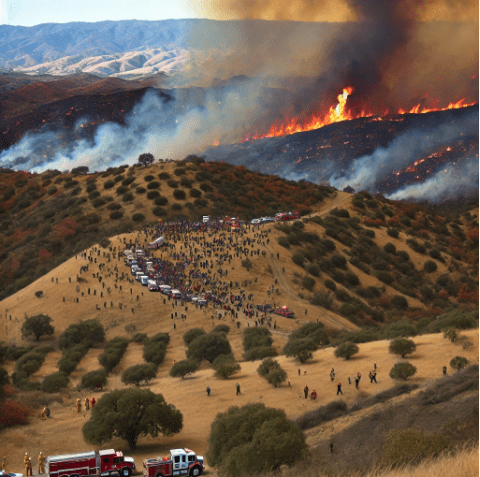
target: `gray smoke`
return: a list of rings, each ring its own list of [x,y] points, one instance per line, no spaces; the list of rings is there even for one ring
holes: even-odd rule
[[[405,170],[405,168],[434,149],[438,149],[455,139],[472,134],[478,135],[479,123],[478,113],[474,112],[451,124],[442,124],[434,128],[413,130],[398,136],[391,143],[388,148],[379,147],[370,155],[361,157],[352,163],[350,172],[346,175],[341,175],[335,171],[329,179],[331,185],[341,190],[348,185],[357,190],[364,190],[375,192],[375,186],[379,179],[389,174]]]
[[[394,200],[413,200],[417,201],[428,200],[429,202],[438,203],[448,200],[457,199],[460,197],[467,197],[478,191],[479,187],[479,162],[478,155],[476,157],[464,159],[457,165],[448,164],[426,181],[420,184],[410,185],[390,195],[388,198]]]

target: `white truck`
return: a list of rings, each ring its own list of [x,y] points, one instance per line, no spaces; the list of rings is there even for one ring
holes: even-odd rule
[[[165,237],[163,235],[152,242],[148,244],[148,249],[153,250],[157,249],[158,248],[163,245],[165,241]]]

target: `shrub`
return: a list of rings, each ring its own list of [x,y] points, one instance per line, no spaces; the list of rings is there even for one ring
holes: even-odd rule
[[[450,366],[458,371],[465,368],[469,365],[469,362],[465,357],[457,356],[450,361]]]
[[[92,319],[70,325],[59,337],[59,349],[65,349],[81,343],[90,346],[96,343],[103,343],[105,339],[105,331],[102,324],[98,320]]]
[[[61,357],[58,362],[59,371],[69,376],[76,368],[81,359],[85,356],[88,351],[89,347],[87,344],[78,344],[66,349]]]
[[[205,359],[212,363],[217,356],[224,354],[230,354],[232,353],[230,344],[223,333],[212,333],[199,336],[189,343],[188,349],[186,354],[188,359],[192,359],[198,361]]]
[[[238,477],[251,474],[258,474],[271,471],[278,473],[279,468],[283,465],[292,466],[296,461],[304,459],[308,453],[304,435],[292,422],[288,420],[284,411],[266,407],[260,403],[252,403],[241,407],[231,407],[227,412],[218,414],[212,424],[209,437],[209,447],[206,455],[209,465],[218,467],[221,473],[233,477]]]
[[[112,202],[107,205],[107,209],[112,210],[119,210],[121,209],[121,205],[115,202]]]
[[[187,359],[178,362],[173,365],[169,373],[171,377],[181,377],[183,380],[186,375],[192,374],[197,370],[198,366],[198,362],[191,360]]]
[[[128,368],[123,372],[121,380],[125,384],[134,384],[138,387],[144,381],[147,385],[150,380],[156,378],[156,369],[155,365],[151,363],[152,364],[139,364],[132,366]]]
[[[154,189],[158,189],[160,187],[160,183],[157,181],[151,181],[153,182],[149,182],[147,186],[147,189],[151,190]]]
[[[220,355],[216,357],[212,364],[212,368],[217,372],[214,374],[222,379],[227,379],[234,374],[238,372],[241,368],[239,364],[235,360],[234,355]]]
[[[134,215],[133,213],[132,220],[135,222],[141,222],[145,220],[145,216],[141,213],[135,213]]]
[[[300,252],[293,253],[292,260],[296,265],[303,266],[304,261],[305,259],[304,254]]]
[[[398,363],[394,365],[390,371],[389,375],[392,379],[401,380],[405,380],[412,376],[416,373],[417,369],[415,366],[408,362],[401,362],[403,363]]]
[[[388,465],[393,466],[409,464],[413,462],[417,462],[421,459],[427,459],[436,457],[449,447],[449,441],[447,437],[439,434],[432,434],[416,429],[396,429],[390,431],[382,448],[384,462]]]
[[[168,198],[161,196],[156,198],[155,198],[154,202],[156,205],[163,206],[168,204]]]
[[[157,206],[152,209],[152,213],[156,216],[158,217],[165,216],[167,213],[166,209]]]
[[[295,357],[303,364],[308,360],[313,358],[313,351],[316,351],[318,348],[317,344],[310,338],[299,338],[295,339],[290,339],[285,346],[283,351],[287,357]]]
[[[147,193],[147,198],[151,200],[153,200],[159,197],[160,197],[160,193],[156,190],[152,190]]]
[[[192,341],[198,337],[206,334],[205,330],[202,328],[192,328],[185,332],[183,336],[183,340],[186,346],[188,347],[188,346]]]
[[[252,261],[248,258],[244,259],[241,262],[242,267],[246,268],[248,272],[249,271],[253,265]]]
[[[243,347],[246,352],[254,348],[263,347],[270,347],[273,343],[273,339],[270,331],[266,328],[258,327],[252,328],[246,328],[243,333]]]
[[[124,186],[128,186],[134,182],[135,181],[135,177],[131,176],[122,180],[122,185]]]
[[[88,388],[92,389],[94,388],[101,387],[101,388],[107,384],[107,374],[105,369],[99,369],[97,370],[91,371],[82,376],[81,382],[79,387],[82,389],[86,389]]]
[[[159,172],[158,178],[162,180],[166,180],[170,179],[170,174],[166,172],[161,172],[160,174]]]
[[[120,210],[114,210],[116,211],[112,211],[109,215],[110,219],[115,220],[122,218],[124,216],[124,212]]]
[[[228,334],[230,330],[230,328],[228,325],[224,324],[219,324],[221,325],[217,325],[214,329],[212,329],[211,333],[223,333]]]
[[[136,343],[145,343],[148,339],[147,334],[145,333],[136,333],[133,338],[133,342]]]
[[[416,345],[412,340],[405,338],[396,338],[390,342],[389,347],[389,353],[394,354],[401,355],[402,358],[405,358],[405,356],[413,353],[416,349]]]
[[[457,337],[457,332],[455,328],[451,327],[444,330],[444,337],[445,339],[449,339],[452,343],[456,341],[458,336]]]
[[[345,360],[349,360],[351,357],[359,352],[359,349],[357,345],[351,342],[345,342],[336,347],[334,353],[335,357],[341,357],[347,359]]]
[[[105,180],[104,186],[103,184],[104,189],[110,189],[114,187],[115,186],[115,182],[112,180],[107,180],[106,182]]]
[[[307,290],[312,291],[315,285],[315,281],[312,277],[306,276],[305,275],[302,279],[302,286],[307,289]]]
[[[136,189],[136,193],[139,194],[144,194],[146,191],[147,190],[143,187],[137,187]]]
[[[244,355],[244,361],[251,361],[262,360],[269,357],[276,357],[278,354],[274,348],[270,346],[265,346],[261,347],[255,347],[248,350]]]
[[[424,269],[427,273],[431,273],[436,271],[437,269],[437,265],[434,261],[430,260],[427,260],[424,264]]]
[[[315,293],[314,297],[310,300],[310,303],[314,305],[324,307],[322,308],[330,309],[331,307],[333,302],[333,298],[332,298],[326,293]]]
[[[50,393],[56,393],[60,391],[60,389],[67,387],[70,381],[68,376],[64,373],[60,371],[61,372],[56,372],[52,374],[45,376],[41,384],[41,388],[43,392]]]
[[[325,326],[321,323],[309,322],[291,333],[290,340],[307,338],[310,339],[317,345],[324,345],[329,343],[328,333],[325,330]]]
[[[395,295],[391,300],[393,306],[398,309],[402,309],[404,310],[408,308],[408,302],[404,296],[402,295]]]
[[[173,194],[174,198],[178,200],[185,200],[186,196],[185,191],[184,191],[180,189],[174,189]]]
[[[144,180],[147,182],[149,182],[153,181],[155,177],[153,175],[149,174],[149,175],[144,176]]]
[[[257,369],[257,371],[260,376],[265,378],[268,382],[276,387],[287,379],[287,375],[285,371],[281,367],[277,361],[271,358],[267,358],[262,361],[261,365]]]
[[[281,236],[277,238],[279,245],[286,248],[290,248],[290,244],[289,240],[285,237],[283,236]]]
[[[337,290],[336,289],[336,284],[332,280],[328,279],[324,282],[325,287],[333,291]]]
[[[116,188],[116,194],[119,195],[126,193],[128,191],[128,187],[122,185]]]
[[[200,198],[202,194],[203,193],[199,190],[195,188],[193,188],[189,191],[189,195],[194,198]]]
[[[98,208],[102,206],[106,203],[106,200],[104,198],[98,197],[92,201],[92,204],[94,208]]]
[[[179,168],[181,167],[174,169],[174,175],[179,176],[181,176],[185,174],[186,173],[186,169],[184,168]]]
[[[178,187],[178,182],[175,180],[171,179],[167,181],[167,185],[172,188],[175,189]]]
[[[368,229],[364,231],[365,236],[370,238],[374,238],[375,236],[375,231],[370,229]]]
[[[7,400],[0,403],[0,429],[7,427],[11,427],[19,425],[26,425],[29,421],[29,416],[33,413],[29,408],[18,403],[12,400]]]
[[[387,234],[392,237],[394,238],[398,238],[399,236],[399,231],[396,229],[389,228],[387,231]]]
[[[126,192],[122,197],[122,201],[125,202],[129,202],[134,200],[134,195],[130,192]]]
[[[314,276],[318,277],[320,274],[320,268],[318,264],[316,263],[309,263],[306,268],[307,272]]]
[[[159,333],[146,341],[144,345],[143,356],[148,363],[154,363],[157,367],[164,361],[166,353],[166,349],[170,339],[168,333]]]
[[[100,365],[104,367],[108,374],[119,364],[121,359],[126,351],[128,344],[128,340],[124,338],[118,337],[114,338],[106,344],[104,351],[98,358]]]
[[[394,254],[396,253],[396,249],[395,245],[389,242],[383,247],[383,248],[385,252],[390,254]]]
[[[345,273],[345,281],[350,284],[350,285],[355,286],[359,285],[360,282],[358,276],[354,273],[349,271]]]
[[[336,254],[331,257],[331,263],[334,267],[339,268],[346,269],[347,267],[347,262],[346,258],[342,255],[340,255]]]

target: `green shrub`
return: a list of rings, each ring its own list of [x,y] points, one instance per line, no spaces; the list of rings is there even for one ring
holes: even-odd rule
[[[186,375],[192,374],[197,370],[198,366],[198,362],[191,360],[187,359],[178,362],[173,365],[169,373],[171,377],[181,377],[183,380]]]
[[[147,334],[145,333],[136,333],[133,338],[133,342],[136,343],[145,343],[148,339]]]
[[[320,274],[320,268],[318,264],[316,263],[309,263],[306,268],[307,272],[314,276],[318,277]]]
[[[114,338],[106,344],[104,351],[98,358],[100,365],[104,367],[107,372],[108,373],[112,372],[115,367],[119,364],[121,359],[126,351],[128,344],[128,340],[124,338],[118,337]]]
[[[167,185],[172,188],[175,189],[178,187],[178,181],[174,180],[175,179],[171,179],[167,181]]]
[[[121,209],[121,205],[115,202],[112,202],[107,205],[107,209],[112,210],[119,210]]]
[[[143,356],[144,360],[148,363],[152,363],[158,367],[164,361],[166,354],[166,349],[167,345],[161,341],[157,342],[149,340],[147,340],[144,345]]]
[[[211,364],[217,356],[224,354],[231,354],[232,352],[230,344],[223,333],[210,333],[208,334],[199,336],[189,343],[188,349],[186,354],[188,359],[192,359],[196,361],[208,360]]]
[[[112,180],[107,180],[106,182],[105,180],[104,186],[103,184],[104,189],[110,189],[114,187],[115,186],[115,182]]]
[[[98,197],[92,201],[92,204],[94,208],[98,208],[104,205],[106,202],[104,198]]]
[[[144,381],[147,385],[150,380],[156,378],[156,366],[151,363],[149,364],[139,364],[132,366],[128,368],[123,372],[121,380],[125,384],[134,384],[138,387]]]
[[[85,344],[89,347],[96,343],[103,343],[105,339],[105,331],[102,324],[98,320],[92,319],[70,325],[59,337],[59,348],[64,349],[72,347],[77,344]]]
[[[168,198],[161,196],[156,198],[155,198],[154,202],[156,205],[163,206],[168,204]]]
[[[152,190],[147,193],[147,198],[151,200],[153,200],[159,197],[160,197],[160,193],[156,190]]]
[[[269,357],[276,357],[278,354],[276,350],[271,346],[262,346],[260,347],[256,347],[252,348],[245,352],[244,357],[244,361],[251,361],[262,360]]]
[[[178,211],[182,210],[183,208],[182,204],[178,203],[173,203],[171,206],[171,210]]]
[[[125,202],[129,202],[134,200],[134,195],[130,192],[126,192],[122,197],[122,201]]]
[[[99,369],[97,370],[91,371],[82,376],[81,382],[79,386],[82,389],[92,389],[105,386],[107,383],[107,374],[105,369]]]
[[[268,382],[276,387],[287,379],[287,375],[285,371],[281,367],[277,361],[271,358],[265,358],[257,369],[257,372],[260,376],[265,378]]]
[[[398,238],[399,237],[399,233],[398,229],[394,229],[390,228],[387,230],[387,234],[392,237],[394,238]]]
[[[139,194],[144,194],[146,191],[147,190],[143,187],[137,187],[136,189],[136,193]]]
[[[189,347],[188,346],[192,341],[198,337],[206,334],[205,330],[202,328],[192,328],[185,332],[186,333],[183,335],[183,339],[185,346]]]
[[[326,293],[315,293],[314,297],[310,300],[310,303],[314,305],[324,307],[322,308],[330,309],[333,303],[333,298],[332,298]]]
[[[267,328],[257,327],[250,328],[246,328],[243,333],[243,346],[246,353],[253,348],[264,347],[270,347],[273,343],[273,339],[270,332]]]
[[[342,255],[339,255],[337,254],[332,256],[330,261],[333,266],[337,268],[346,269],[347,267],[347,262],[346,258]]]
[[[333,291],[337,290],[336,289],[336,284],[332,280],[328,279],[324,282],[325,287]]]
[[[395,308],[404,310],[408,309],[408,302],[404,296],[402,295],[395,295],[391,300],[392,304]]]
[[[424,271],[428,273],[431,273],[436,271],[437,269],[437,265],[434,261],[430,260],[426,260],[424,264]]]
[[[370,238],[374,238],[375,236],[375,231],[370,229],[368,229],[364,231],[365,236]]]
[[[149,174],[149,175],[144,176],[144,180],[147,182],[149,182],[153,181],[155,177],[153,175]]]
[[[298,359],[302,364],[309,360],[313,358],[313,351],[316,351],[318,349],[318,345],[310,338],[298,338],[296,339],[290,339],[285,346],[283,351],[287,357],[294,357]]]
[[[408,362],[404,362],[400,363],[396,363],[390,371],[389,375],[392,379],[401,380],[405,380],[412,376],[417,372],[417,368]]]
[[[133,175],[122,180],[122,185],[124,186],[128,186],[134,182],[135,181],[135,177]]]
[[[413,353],[416,349],[416,345],[412,340],[405,338],[396,338],[390,342],[389,347],[389,353],[394,354],[401,355],[402,358],[405,358],[405,356]]]
[[[300,252],[293,253],[292,260],[296,265],[303,266],[304,261],[305,259],[304,254]]]
[[[359,349],[357,345],[351,342],[345,342],[336,347],[334,353],[335,357],[340,357],[349,360],[351,357],[359,352]]]
[[[458,371],[465,368],[469,365],[469,361],[465,357],[457,356],[450,361],[450,366]]]
[[[220,355],[216,357],[212,364],[212,368],[216,371],[215,375],[222,379],[227,379],[234,374],[238,372],[241,368],[239,364],[235,360],[234,355]]]
[[[302,279],[302,286],[307,289],[307,290],[312,291],[315,285],[315,281],[312,277],[306,276],[305,275]]]
[[[350,285],[355,286],[359,285],[360,282],[358,277],[355,273],[348,271],[345,275],[345,281],[350,284]]]
[[[277,238],[279,245],[286,248],[290,248],[290,244],[289,240],[285,237],[283,236],[281,236]]]
[[[165,172],[161,172],[161,174],[160,172],[158,176],[159,178],[159,179],[163,180],[167,180],[171,177],[169,173]]]
[[[157,181],[153,181],[148,183],[147,188],[148,189],[150,190],[157,189],[160,187],[160,183]]]
[[[292,422],[288,420],[284,411],[266,407],[260,403],[252,403],[241,407],[231,407],[228,411],[217,415],[211,426],[208,449],[206,456],[210,466],[217,467],[222,474],[234,477],[271,472],[277,473],[282,465],[291,466],[297,461],[306,458],[308,449],[304,435]]]
[[[41,388],[43,392],[50,393],[56,393],[60,391],[60,389],[68,387],[69,381],[69,377],[65,373],[61,372],[55,372],[55,373],[45,376],[41,384]]]
[[[443,452],[449,448],[449,440],[444,435],[429,433],[415,429],[395,429],[390,431],[382,448],[384,461],[387,465],[392,466],[404,465],[439,456]]]
[[[122,218],[124,216],[124,212],[120,210],[114,210],[116,211],[112,211],[109,215],[110,219],[115,220]]]
[[[385,252],[390,254],[394,254],[396,253],[396,249],[395,245],[389,242],[383,247],[383,248]]]
[[[216,326],[214,327],[216,328],[212,329],[211,333],[223,333],[228,334],[230,330],[230,326],[229,326],[225,324],[220,324]]]
[[[121,195],[127,192],[128,191],[128,187],[122,185],[118,187],[117,186],[116,193],[117,195]]]
[[[132,220],[135,222],[143,222],[145,220],[145,216],[141,213],[135,213],[134,215],[133,213]]]
[[[189,191],[189,195],[194,198],[200,198],[202,194],[203,193],[199,190],[195,188],[193,188]]]

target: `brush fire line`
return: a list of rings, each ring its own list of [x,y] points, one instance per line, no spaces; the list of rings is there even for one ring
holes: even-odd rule
[[[50,477],[69,477],[92,476],[106,476],[115,475],[119,477],[130,477],[136,468],[133,458],[129,457],[124,457],[122,452],[111,449],[106,450],[100,450],[97,454],[94,451],[72,454],[48,456],[46,460],[45,472]]]
[[[182,476],[186,475],[191,476],[200,476],[204,469],[203,460],[203,456],[197,456],[192,450],[186,448],[170,449],[170,455],[166,457],[160,457],[149,459],[145,459],[143,463],[143,473],[144,477],[159,477]]]

